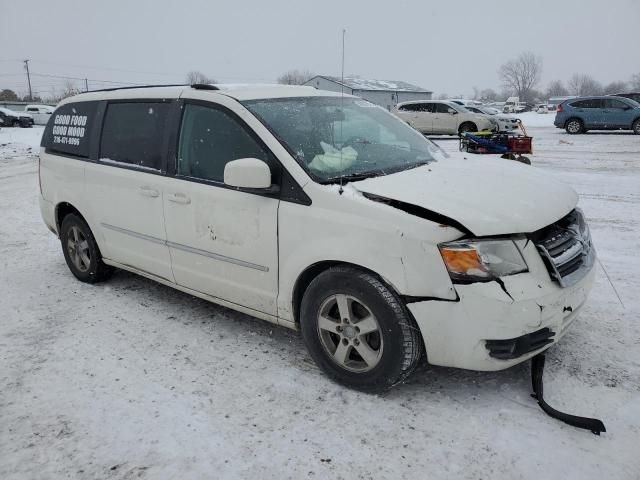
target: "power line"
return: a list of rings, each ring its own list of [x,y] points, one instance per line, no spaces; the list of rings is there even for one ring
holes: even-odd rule
[[[33,76],[37,76],[42,77],[63,79],[84,81],[88,77],[77,77],[46,74],[32,73]],[[140,82],[134,82],[118,81],[108,80],[88,79],[89,81],[96,82],[112,84],[140,85]]]

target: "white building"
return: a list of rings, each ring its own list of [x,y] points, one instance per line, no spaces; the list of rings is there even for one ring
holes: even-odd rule
[[[336,92],[344,91],[344,93],[360,97],[390,110],[397,104],[401,102],[416,100],[429,100],[432,96],[432,92],[411,84],[401,81],[397,81],[375,80],[349,76],[344,78],[344,82],[340,77],[324,76],[319,75],[312,78],[303,84],[320,89]]]

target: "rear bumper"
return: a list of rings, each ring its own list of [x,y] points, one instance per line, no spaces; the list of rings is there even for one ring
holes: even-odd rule
[[[562,288],[550,280],[542,281],[530,272],[503,278],[505,289],[496,282],[456,285],[459,298],[457,302],[433,300],[407,304],[417,323],[424,338],[429,364],[483,371],[502,370],[527,360],[558,342],[576,318],[585,302],[594,280],[596,266],[592,266],[583,278],[573,286]]]

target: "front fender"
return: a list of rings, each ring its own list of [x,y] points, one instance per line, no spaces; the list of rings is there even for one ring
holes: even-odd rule
[[[460,237],[460,232],[456,228],[441,226],[387,205],[345,193],[344,197],[337,194],[323,202],[314,202],[313,208],[282,201],[279,208],[279,274],[278,317],[285,322],[295,322],[293,303],[295,285],[301,275],[312,265],[327,261],[357,265],[374,272],[384,279],[399,295],[456,299],[456,294],[438,250],[437,243]]]

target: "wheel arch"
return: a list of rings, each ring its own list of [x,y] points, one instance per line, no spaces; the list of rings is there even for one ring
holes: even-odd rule
[[[67,215],[72,213],[76,214],[82,218],[86,222],[87,222],[86,218],[79,209],[70,203],[65,201],[62,201],[57,204],[55,208],[55,217],[56,227],[59,237],[63,220]]]
[[[572,115],[565,120],[563,127],[564,128],[566,129],[569,122],[574,119],[580,121],[584,129],[585,127],[585,123],[584,119],[577,115]]]
[[[472,120],[463,120],[458,127],[458,133],[460,133],[463,127],[463,126],[468,125],[473,126],[472,131],[477,131],[478,127],[477,123]]]
[[[310,265],[299,274],[294,284],[291,301],[293,317],[295,324],[299,326],[300,320],[300,308],[303,296],[311,282],[319,275],[330,268],[337,266],[348,266],[358,269],[376,276],[392,291],[399,297],[401,297],[396,287],[384,277],[378,273],[364,266],[349,262],[336,260],[324,260]]]

